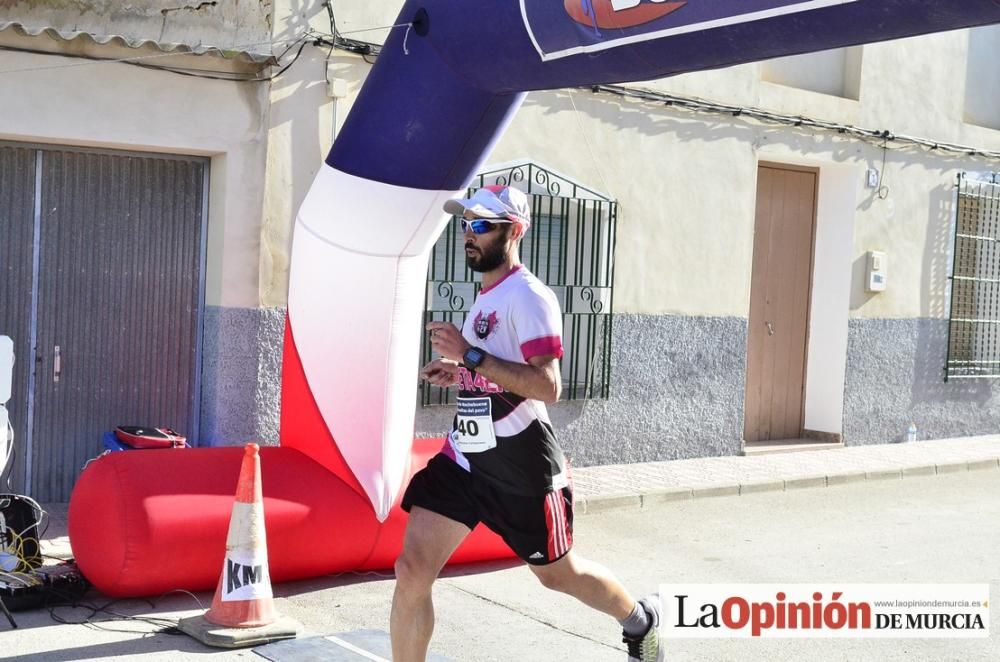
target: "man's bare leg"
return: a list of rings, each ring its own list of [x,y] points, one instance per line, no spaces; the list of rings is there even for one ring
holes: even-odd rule
[[[620,582],[604,567],[597,563],[578,557],[572,550],[554,563],[542,566],[530,565],[528,566],[547,588],[571,595],[590,607],[612,616],[619,621],[626,619],[632,612],[636,602]]]
[[[432,585],[449,557],[471,530],[465,525],[415,505],[411,510],[405,534],[403,551],[395,564],[396,584],[390,616],[390,632],[394,662],[424,662],[434,626],[434,614],[432,598]]]

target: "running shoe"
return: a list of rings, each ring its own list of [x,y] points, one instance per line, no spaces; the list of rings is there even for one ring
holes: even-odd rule
[[[638,602],[648,615],[650,620],[650,627],[644,635],[629,636],[623,632],[623,641],[627,644],[628,655],[627,662],[665,662],[665,653],[658,636],[659,616],[660,608],[658,595],[654,594],[648,597],[640,599]]]

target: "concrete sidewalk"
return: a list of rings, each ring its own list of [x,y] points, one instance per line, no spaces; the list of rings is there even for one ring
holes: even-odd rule
[[[1000,536],[991,524],[1000,516],[1000,436],[741,457],[709,458],[619,466],[579,468],[574,471],[578,497],[577,545],[582,555],[611,567],[631,592],[644,593],[664,582],[844,582],[989,583],[995,596],[1000,584],[995,558]],[[599,662],[624,659],[616,624],[600,613],[578,608],[571,598],[544,589],[525,566],[515,561],[447,567],[436,589],[439,616],[432,650],[447,658],[464,662],[557,659]],[[116,601],[113,613],[63,608],[54,615],[44,609],[15,613],[20,629],[11,631],[0,622],[0,657],[22,662],[117,659],[181,661],[263,659],[251,652],[209,649],[190,638],[168,635],[161,625],[201,612],[213,596],[209,590],[196,595],[173,593],[155,599]],[[689,661],[733,659],[779,662],[801,659],[848,661],[877,658],[887,662],[1000,659],[996,634],[990,640],[821,640],[728,641],[696,640],[671,642],[669,659]],[[278,612],[302,622],[306,636],[346,636],[369,630],[386,630],[395,580],[390,572],[337,574],[275,586]],[[72,555],[65,533],[65,506],[54,504],[45,553]],[[154,617],[156,622],[125,621],[122,615]],[[991,616],[993,633],[1000,632],[1000,609]],[[88,603],[107,604],[101,596],[88,596]],[[56,623],[56,614],[76,623]]]
[[[580,515],[615,510],[639,510],[664,502],[714,496],[733,496],[766,491],[778,491],[877,480],[897,480],[911,476],[923,476],[974,470],[1000,470],[1000,435],[983,436],[757,455],[701,458],[621,465],[606,465],[573,469],[576,513]],[[43,545],[43,553],[60,558],[72,557],[66,530],[66,504],[46,504],[51,520]]]
[[[618,509],[642,509],[661,502],[714,496],[737,495],[766,491],[777,491],[874,480],[897,480],[911,476],[921,476],[984,469],[1000,470],[1000,435],[984,436],[853,447],[747,456],[716,457],[622,465],[611,465],[575,468],[573,473],[577,512],[581,514]]]

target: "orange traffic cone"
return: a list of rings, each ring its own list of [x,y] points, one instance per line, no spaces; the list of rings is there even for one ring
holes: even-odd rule
[[[211,608],[203,616],[211,623],[233,628],[259,627],[273,623],[279,618],[275,611],[268,566],[258,444],[250,443],[246,445],[228,533],[224,566]]]

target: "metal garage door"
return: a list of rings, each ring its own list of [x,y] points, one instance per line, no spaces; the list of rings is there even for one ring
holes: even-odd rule
[[[13,305],[18,313],[0,312],[0,327],[26,333],[21,318],[28,317],[27,341],[15,337],[21,371],[30,363],[26,381],[12,398],[12,414],[20,428],[15,481],[23,491],[42,501],[67,501],[82,465],[102,451],[101,434],[119,424],[169,426],[195,439],[197,435],[200,352],[208,165],[206,159],[51,148],[26,149],[8,146],[0,148],[10,159],[35,159],[30,191],[12,192],[27,181],[26,177],[0,180],[3,196],[36,202],[31,216],[8,219],[21,237],[28,222],[28,259],[22,239],[18,246],[2,247],[3,259],[19,265],[19,286],[4,288],[3,310]]]

